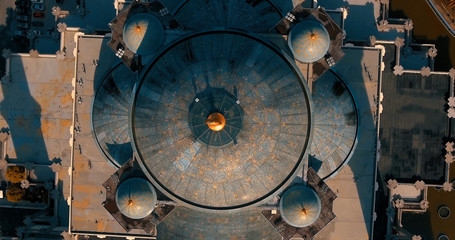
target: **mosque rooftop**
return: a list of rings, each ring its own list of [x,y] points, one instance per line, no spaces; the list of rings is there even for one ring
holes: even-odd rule
[[[150,13],[160,21],[164,30],[163,46],[148,58],[138,58],[134,52],[126,49],[123,56],[115,56],[120,46],[126,46],[119,37],[124,29],[112,23],[113,36],[81,35],[74,37],[74,29],[65,29],[63,41],[67,58],[57,65],[67,62],[65,79],[75,78],[59,89],[71,97],[71,84],[74,91],[74,106],[66,104],[62,111],[43,112],[73,121],[72,129],[73,137],[68,148],[68,128],[60,127],[62,135],[45,138],[45,148],[50,154],[58,141],[61,152],[48,155],[62,156],[64,170],[59,174],[64,186],[62,202],[68,199],[70,229],[72,233],[93,238],[97,235],[133,236],[137,239],[166,238],[183,239],[187,236],[202,238],[219,232],[230,233],[232,237],[275,239],[293,237],[280,230],[284,223],[277,220],[280,215],[264,208],[277,203],[286,186],[291,185],[295,176],[304,177],[321,198],[321,221],[304,230],[287,228],[307,238],[361,238],[372,234],[375,168],[377,101],[381,77],[381,49],[373,47],[341,47],[327,50],[336,61],[336,71],[328,70],[326,58],[311,66],[293,60],[284,38],[274,24],[284,21],[287,12],[312,15],[316,20],[325,19],[322,24],[327,30],[332,45],[341,45],[341,29],[334,27],[323,9],[306,10],[276,1],[262,1],[258,4],[240,0],[229,6],[220,1],[212,1],[231,10],[228,14],[248,16],[244,22],[229,22],[230,16],[218,11],[216,4],[192,0],[181,5],[162,0],[170,13],[160,12],[164,5],[154,4],[133,7],[115,17],[117,22],[127,22],[128,15]],[[156,190],[157,204],[148,220],[154,223],[149,225],[128,220],[118,220],[119,212],[112,214],[112,202],[103,207],[115,194],[107,188],[125,181],[120,172],[139,173],[142,169]],[[33,71],[38,68],[53,69],[57,60],[42,56],[35,61],[29,61],[29,56],[12,56],[14,63],[21,61]],[[213,21],[197,21],[194,9],[198,4],[216,12]],[[33,96],[42,107],[47,98],[33,91],[42,83],[27,80]],[[307,152],[318,160],[319,165],[302,157]],[[39,79],[51,79],[55,72],[46,71]],[[241,27],[235,30],[220,29],[230,24]],[[201,173],[195,170],[195,165],[208,165]],[[244,33],[241,29],[257,28],[257,33]],[[216,27],[216,33],[196,30]],[[141,70],[140,64],[145,64],[140,76],[130,70]],[[132,149],[138,150],[137,158],[133,158]],[[311,166],[317,171],[302,172]],[[16,76],[23,71],[14,66]],[[208,211],[213,210],[239,210],[230,212]],[[6,86],[2,85],[3,95],[7,95]],[[249,81],[239,81],[243,75]],[[218,158],[221,153],[228,161]],[[31,73],[24,68],[28,79]],[[26,85],[16,80],[13,84]],[[44,121],[40,128],[44,134]],[[159,158],[158,165],[151,162]],[[166,210],[159,206],[172,206]],[[206,228],[197,227],[202,222]],[[331,107],[333,101],[340,104]],[[231,148],[230,152],[220,149]],[[133,148],[128,147],[133,140]]]

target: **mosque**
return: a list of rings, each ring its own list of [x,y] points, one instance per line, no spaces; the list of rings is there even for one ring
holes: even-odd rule
[[[359,119],[356,104],[348,86],[332,67],[344,56],[341,47],[344,32],[323,8],[303,8],[300,4],[283,18],[269,1],[236,1],[237,9],[231,9],[220,0],[220,13],[205,19],[204,13],[196,14],[194,4],[211,9],[210,3],[203,4],[198,1],[187,1],[172,15],[160,1],[147,2],[133,1],[109,25],[113,32],[108,45],[120,60],[105,73],[92,103],[91,120],[93,135],[100,150],[108,161],[119,170],[102,185],[107,189],[104,207],[125,230],[142,229],[160,239],[204,239],[208,238],[251,239],[311,239],[336,217],[331,208],[336,195],[323,181],[334,176],[347,164],[356,148]],[[238,10],[238,19],[224,18],[223,13]]]
[[[114,0],[110,1],[67,1],[51,10],[52,1],[46,1],[48,11],[54,15],[57,34],[35,38],[29,53],[13,53],[8,49],[2,50],[6,70],[0,85],[2,145],[1,171],[10,164],[24,165],[31,185],[46,180],[49,196],[45,211],[25,218],[24,225],[12,230],[21,239],[137,239],[237,239],[305,240],[350,239],[453,239],[450,196],[453,192],[455,159],[452,120],[455,116],[455,69],[444,72],[435,69],[436,45],[416,43],[413,39],[413,22],[409,19],[397,19],[389,16],[390,1],[218,0]],[[23,201],[13,208],[29,208],[31,203]],[[39,164],[51,172],[35,171],[34,164]],[[69,16],[60,16],[60,7],[69,9]]]

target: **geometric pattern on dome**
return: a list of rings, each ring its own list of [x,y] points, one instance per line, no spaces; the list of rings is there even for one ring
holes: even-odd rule
[[[321,212],[321,202],[319,197],[316,192],[308,187],[304,186],[294,186],[284,192],[283,196],[281,197],[279,206],[281,215],[284,220],[290,225],[296,227],[305,227],[310,225],[316,221],[319,217]]]
[[[254,30],[254,32],[263,33],[269,33],[274,26],[282,17],[279,10],[268,0],[264,1],[227,0],[212,0],[208,1],[202,0],[188,0],[180,7],[174,15],[179,22],[187,29],[208,29],[216,27],[221,27],[249,31]],[[195,11],[195,9],[205,9],[202,11]]]
[[[96,141],[106,157],[118,168],[133,156],[133,153],[129,135],[128,120],[129,108],[131,104],[131,96],[136,79],[136,75],[132,72],[123,64],[119,63],[110,69],[103,78],[102,82],[95,95],[92,108],[92,126]]]
[[[189,124],[194,136],[194,138],[203,143],[213,146],[222,146],[231,143],[236,144],[236,139],[242,127],[242,122],[243,112],[237,98],[224,89],[222,88],[209,88],[197,94],[189,109]],[[220,131],[212,131],[207,124],[208,117],[212,114],[216,114],[219,113],[225,116],[225,125]]]
[[[122,214],[129,218],[134,219],[141,219],[147,217],[154,209],[157,202],[157,196],[155,190],[151,184],[147,180],[142,178],[135,177],[126,180],[120,184],[121,185],[117,188],[116,197],[116,203],[119,210]]]
[[[324,26],[320,23],[314,20],[306,20],[299,23],[292,28],[289,34],[288,39],[288,43],[291,50],[295,58],[300,61],[306,63],[311,63],[316,61],[322,58],[326,54],[329,49],[330,45],[330,38],[328,33]]]
[[[137,54],[142,55],[149,55],[155,51],[160,46],[164,39],[164,31],[163,26],[159,20],[156,17],[149,13],[140,13],[134,15],[127,20],[124,26],[123,31],[123,39],[127,47],[132,51]]]
[[[163,191],[174,200],[198,209],[231,209],[245,207],[259,202],[290,182],[291,178],[303,164],[302,158],[306,152],[309,141],[311,128],[310,103],[307,87],[294,67],[289,58],[270,45],[245,33],[234,31],[211,31],[194,34],[181,39],[169,47],[145,68],[136,89],[131,115],[131,127],[134,146],[144,170],[156,187]],[[211,88],[222,88],[238,99],[243,112],[242,129],[236,139],[236,144],[226,144],[221,147],[204,144],[195,139],[188,122],[188,109],[195,101],[196,94]]]
[[[239,211],[232,213],[226,213],[224,214],[219,212],[215,213],[198,211],[183,207],[176,207],[157,227],[157,239],[171,239],[175,240],[194,239],[250,239],[273,240],[281,239],[280,234],[270,225],[262,214],[260,210],[253,210]]]
[[[309,158],[309,166],[315,170],[321,178],[326,178],[332,175],[348,162],[356,145],[357,138],[358,120],[356,106],[352,95],[342,79],[337,76],[333,71],[329,70],[313,83],[313,90],[312,95],[314,110],[314,125],[313,138]]]

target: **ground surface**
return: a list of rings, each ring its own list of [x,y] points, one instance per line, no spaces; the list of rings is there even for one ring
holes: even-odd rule
[[[338,196],[334,203],[334,212],[337,217],[313,239],[321,240],[326,239],[369,239],[371,229],[375,159],[376,139],[376,121],[374,116],[376,111],[375,99],[378,91],[378,80],[379,74],[378,70],[380,52],[376,49],[371,49],[365,50],[353,48],[343,48],[345,55],[335,69],[350,88],[357,104],[360,121],[358,140],[357,146],[354,154],[346,166],[340,170],[338,174],[325,181],[329,186]],[[363,67],[365,65],[373,77],[372,81],[368,80],[367,73]],[[356,228],[356,232],[351,230]]]

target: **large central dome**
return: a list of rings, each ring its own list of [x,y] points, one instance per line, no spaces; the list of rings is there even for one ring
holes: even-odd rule
[[[235,31],[211,31],[197,33],[179,40],[165,50],[145,68],[140,80],[135,88],[135,95],[130,117],[133,145],[137,153],[144,171],[158,189],[165,192],[173,199],[193,208],[217,210],[232,209],[249,206],[260,202],[288,184],[301,168],[303,158],[307,151],[311,135],[311,110],[307,87],[288,57],[269,44],[248,34]]]

